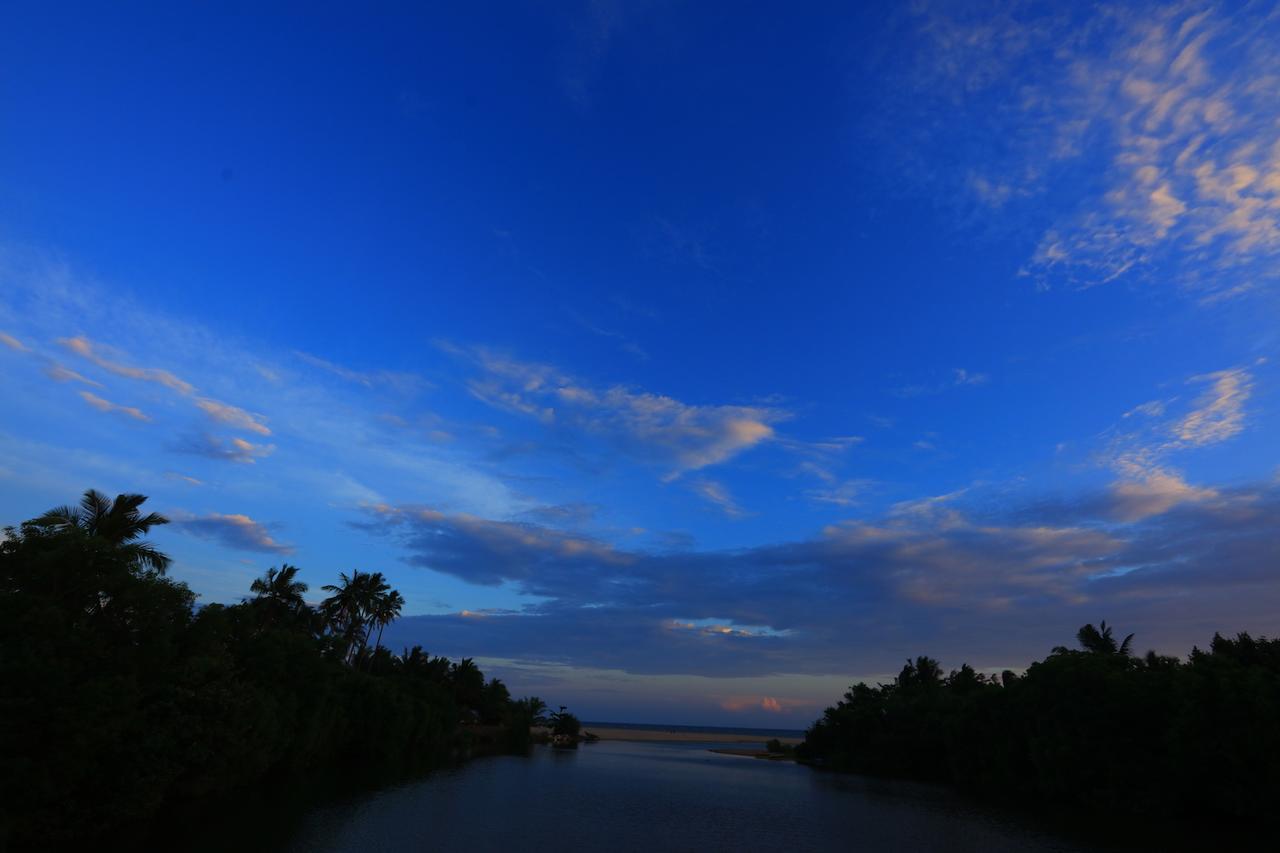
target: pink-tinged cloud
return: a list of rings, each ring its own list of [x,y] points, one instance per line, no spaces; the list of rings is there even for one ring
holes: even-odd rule
[[[6,333],[0,332],[0,344],[19,352],[27,352],[30,350],[20,340]]]
[[[87,391],[81,391],[80,396],[92,407],[102,412],[119,414],[143,422],[150,422],[151,418],[138,408],[117,404],[97,396]]]
[[[195,387],[172,373],[163,369],[134,367],[110,360],[99,352],[96,345],[84,336],[60,339],[58,343],[106,371],[122,377],[159,384],[184,395],[189,395],[195,392]]]
[[[60,365],[55,364],[50,366],[45,370],[45,374],[50,378],[58,382],[78,382],[93,387],[100,388],[105,387],[100,383],[89,379],[78,373]]]
[[[277,542],[271,535],[266,525],[244,514],[224,514],[215,512],[204,516],[196,516],[180,513],[175,514],[175,526],[183,531],[205,538],[214,539],[232,548],[278,554],[291,554],[294,549],[290,546]]]
[[[721,701],[721,708],[727,711],[735,713],[751,710],[760,709],[770,713],[780,714],[785,710],[783,702],[774,697],[768,696],[755,696],[751,697],[731,697]]]
[[[239,407],[208,398],[202,398],[196,401],[196,406],[208,415],[212,420],[267,437],[272,431],[259,420],[262,416],[251,413]]]

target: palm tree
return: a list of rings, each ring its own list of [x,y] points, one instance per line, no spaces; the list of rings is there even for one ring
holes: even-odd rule
[[[150,569],[163,574],[171,561],[170,557],[156,549],[151,543],[138,540],[149,532],[152,527],[168,524],[170,519],[156,513],[141,514],[139,508],[148,498],[138,494],[121,494],[113,501],[104,494],[91,489],[85,492],[78,507],[68,505],[51,509],[31,523],[37,527],[54,532],[76,531],[83,535],[103,540],[111,544],[135,566]]]
[[[321,603],[321,610],[334,633],[341,634],[347,645],[345,659],[349,660],[354,650],[354,637],[363,629],[365,591],[368,585],[368,575],[354,569],[350,577],[345,573],[339,573],[339,583],[324,585],[322,589],[333,594]]]
[[[296,576],[299,571],[298,567],[285,563],[280,568],[270,567],[264,576],[253,581],[249,589],[261,600],[265,602],[275,611],[290,614],[298,613],[306,606],[303,594],[309,589],[307,584],[296,580]]]
[[[378,614],[383,601],[387,596],[392,591],[381,572],[366,573],[359,597],[363,621],[367,626],[360,648],[362,654],[372,634],[373,629],[378,622]]]
[[[375,644],[375,650],[380,647],[381,638],[384,628],[400,616],[405,601],[402,595],[396,590],[390,590],[377,601],[373,614],[373,620],[378,624],[378,632]]]
[[[522,700],[528,709],[530,714],[530,721],[531,725],[542,726],[547,724],[547,706],[544,700],[536,696],[531,696]]]
[[[1118,655],[1126,657],[1130,656],[1131,642],[1135,634],[1129,634],[1118,646],[1113,635],[1113,629],[1103,620],[1096,629],[1091,623],[1080,628],[1077,634],[1077,640],[1082,649],[1087,653],[1100,655]],[[1059,646],[1054,649],[1054,653],[1060,654],[1069,652],[1067,648]]]

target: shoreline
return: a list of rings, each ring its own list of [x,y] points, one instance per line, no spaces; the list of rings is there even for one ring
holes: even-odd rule
[[[639,729],[583,726],[583,734],[590,733],[595,735],[601,740],[645,742],[718,743],[735,743],[762,744],[774,738],[784,744],[796,745],[802,742],[804,738],[712,732],[699,732],[665,729],[658,727]]]

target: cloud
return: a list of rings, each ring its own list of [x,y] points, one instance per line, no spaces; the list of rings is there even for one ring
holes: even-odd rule
[[[752,696],[750,697],[728,697],[721,702],[720,707],[725,710],[733,713],[759,709],[774,714],[784,713],[783,703],[777,698],[770,696]]]
[[[1158,417],[1163,415],[1171,401],[1157,400],[1153,400],[1135,407],[1129,411],[1123,414],[1122,418],[1128,418],[1140,415],[1151,417]]]
[[[875,69],[883,80],[884,100],[868,122],[869,130],[893,156],[895,171],[933,187],[942,199],[969,199],[971,210],[957,221],[983,220],[995,228],[1008,228],[1035,204],[1036,230],[1023,272],[1041,285],[1094,286],[1127,277],[1169,282],[1216,301],[1277,280],[1274,261],[1280,252],[1280,150],[1276,134],[1280,97],[1280,19],[1267,4],[1212,6],[1183,3],[1100,4],[1083,9],[1065,4],[981,2],[961,4],[925,0],[911,5],[900,21],[911,34],[899,52]],[[980,171],[939,167],[956,161],[981,163]]]
[[[58,339],[58,343],[108,372],[127,378],[156,383],[184,395],[192,395],[195,391],[195,387],[166,370],[151,368],[141,368],[130,366],[114,361],[102,354],[98,346],[84,336]]]
[[[295,351],[294,355],[303,362],[332,374],[344,380],[367,388],[386,387],[401,394],[410,395],[432,387],[430,383],[421,377],[411,373],[382,370],[370,371],[358,371],[301,351]]]
[[[579,502],[575,503],[538,506],[521,512],[521,517],[535,523],[558,527],[583,525],[592,521],[600,510],[600,505]]]
[[[1230,439],[1241,432],[1245,425],[1244,403],[1249,399],[1252,389],[1252,377],[1247,371],[1237,368],[1194,377],[1187,381],[1194,383],[1209,383],[1209,389],[1195,401],[1196,408],[1180,420],[1175,427],[1175,433],[1179,441],[1195,447],[1218,443]]]
[[[267,526],[243,514],[226,514],[216,513],[200,516],[177,513],[174,518],[174,524],[177,529],[204,538],[215,540],[234,549],[286,555],[293,553],[294,548],[277,542],[270,534]]]
[[[610,329],[604,328],[594,323],[578,313],[571,311],[570,316],[580,327],[594,335],[615,341],[618,348],[642,362],[649,361],[650,357],[649,353],[623,333]]]
[[[59,382],[77,382],[98,388],[104,387],[101,383],[91,380],[76,372],[57,364],[52,364],[46,368],[45,373],[49,378]]]
[[[1112,503],[1111,514],[1123,521],[1135,521],[1161,514],[1182,503],[1207,501],[1218,497],[1218,492],[1212,489],[1191,486],[1176,472],[1164,470],[1152,470],[1135,479],[1124,480],[1116,483],[1111,487]]]
[[[19,352],[29,352],[28,347],[16,338],[6,333],[0,332],[0,343],[9,348]]]
[[[116,413],[143,422],[150,422],[152,419],[138,408],[116,404],[95,395],[87,391],[80,391],[80,396],[92,407],[104,413]]]
[[[602,388],[591,387],[548,365],[517,361],[483,349],[463,349],[444,344],[445,350],[469,359],[481,369],[484,377],[471,381],[467,387],[476,398],[493,407],[538,420],[544,424],[562,426],[604,439],[640,460],[668,467],[667,479],[721,463],[775,437],[772,424],[787,418],[787,413],[772,407],[688,404],[667,396],[632,390],[618,385]]]
[[[250,413],[238,407],[208,398],[201,398],[195,401],[196,406],[208,415],[212,420],[264,436],[269,436],[272,431],[259,420],[263,416]]]
[[[898,396],[907,398],[940,394],[958,388],[979,386],[987,384],[990,380],[989,375],[960,368],[953,368],[946,380],[931,384],[920,384],[910,385],[899,388],[893,392]]]
[[[1225,14],[1178,5],[1128,10],[1116,18],[1118,26],[1102,49],[1072,58],[1072,89],[1064,93],[1073,115],[1064,121],[1085,121],[1108,161],[1097,196],[1087,197],[1078,211],[1063,218],[1044,235],[1030,265],[1041,278],[1058,272],[1084,285],[1104,282],[1134,270],[1170,263],[1192,266],[1184,275],[1185,283],[1212,290],[1232,285],[1211,273],[1250,268],[1266,276],[1265,266],[1280,250],[1280,149],[1275,132],[1280,84],[1276,19],[1251,10]]]
[[[630,559],[627,555],[614,551],[609,545],[584,536],[573,535],[530,523],[489,520],[466,514],[447,514],[431,508],[380,504],[367,508],[372,520],[358,525],[364,529],[396,533],[412,555],[405,560],[410,564],[457,576],[477,585],[496,585],[508,580],[532,581],[542,572],[553,573],[557,565],[584,563],[607,566]],[[554,578],[548,573],[538,582],[549,582]]]
[[[1211,501],[1219,496],[1214,489],[1191,485],[1169,463],[1170,458],[1178,454],[1226,442],[1241,433],[1247,426],[1246,404],[1252,393],[1253,375],[1242,367],[1189,377],[1187,383],[1208,386],[1183,413],[1169,415],[1169,409],[1178,399],[1150,401],[1124,413],[1125,429],[1112,437],[1105,454],[1106,462],[1118,472],[1120,480],[1111,487],[1112,513],[1121,520],[1132,521],[1163,513],[1182,503]]]
[[[611,667],[639,673],[688,673],[721,676],[784,673],[886,672],[908,654],[944,651],[952,661],[995,667],[1024,661],[1068,640],[1079,625],[1102,617],[1140,632],[1143,642],[1172,644],[1181,653],[1219,628],[1264,630],[1280,598],[1280,578],[1269,568],[1280,541],[1280,483],[1268,482],[1245,488],[1215,489],[1213,499],[1174,502],[1162,513],[1136,511],[1117,524],[1111,491],[1053,508],[1013,507],[998,516],[961,507],[962,492],[902,503],[884,518],[833,523],[812,538],[744,549],[663,553],[625,548],[529,525],[399,507],[370,508],[365,528],[389,537],[404,549],[406,562],[477,584],[511,584],[532,602],[516,613],[491,615],[464,633],[458,617],[410,617],[397,629],[396,642],[431,642],[433,647],[469,649],[470,653]],[[1156,489],[1123,497],[1135,506],[1161,498]],[[850,641],[871,635],[875,644]]]
[[[704,478],[690,482],[689,487],[696,495],[713,504],[727,516],[736,519],[745,517],[748,513],[741,507],[737,503],[726,487],[721,483]]]
[[[155,368],[143,368],[126,365],[105,355],[100,346],[83,336],[59,339],[58,343],[106,371],[126,378],[158,384],[186,397],[193,397],[197,392],[196,387],[167,370]],[[260,420],[261,416],[250,413],[236,406],[206,397],[194,399],[194,404],[212,420],[264,436],[272,433]],[[55,364],[50,373],[55,379],[75,379],[92,384],[97,384]]]
[[[181,452],[218,460],[252,464],[257,460],[271,455],[275,450],[275,445],[254,444],[238,437],[227,440],[210,434],[200,434],[186,437],[177,444],[174,449]]]
[[[866,490],[875,484],[872,480],[864,479],[851,479],[836,484],[829,488],[813,489],[804,492],[805,497],[812,501],[844,507],[856,505],[861,499]]]

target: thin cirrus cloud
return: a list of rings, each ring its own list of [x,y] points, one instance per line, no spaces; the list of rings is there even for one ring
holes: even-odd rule
[[[405,395],[413,394],[432,387],[425,379],[413,373],[384,370],[362,371],[346,367],[302,351],[295,351],[294,356],[305,363],[349,382],[368,388],[386,387]]]
[[[285,555],[292,553],[294,549],[275,540],[266,525],[243,514],[232,514],[212,513],[205,515],[178,513],[174,519],[175,528],[193,535],[214,540],[233,549]]]
[[[158,384],[185,397],[194,397],[197,391],[196,387],[167,370],[156,368],[143,368],[125,364],[108,356],[99,345],[84,336],[58,339],[59,344],[109,373],[130,379]],[[271,430],[263,423],[260,416],[230,404],[206,397],[197,397],[193,403],[212,420],[239,429],[265,436],[271,434]]]
[[[275,450],[275,444],[258,444],[236,437],[228,439],[205,433],[184,437],[173,447],[176,451],[216,460],[250,464],[271,455]]]
[[[689,488],[699,497],[713,505],[727,517],[737,519],[746,517],[749,513],[742,507],[737,502],[726,486],[716,481],[705,478],[700,478],[689,483]]]
[[[991,380],[988,374],[960,368],[953,368],[946,379],[938,382],[927,384],[916,384],[904,386],[893,391],[896,396],[907,398],[941,394],[954,389],[968,387],[981,386],[986,384]]]
[[[1113,435],[1106,452],[1109,464],[1121,477],[1111,487],[1114,515],[1122,521],[1133,521],[1164,513],[1182,503],[1211,501],[1220,497],[1218,490],[1188,483],[1180,472],[1171,467],[1171,458],[1178,454],[1226,442],[1241,434],[1248,426],[1247,406],[1255,383],[1252,373],[1243,366],[1190,377],[1186,384],[1205,387],[1186,411],[1169,413],[1176,400],[1148,402],[1125,413],[1121,422],[1134,423],[1135,415],[1142,415],[1135,426]]]
[[[257,415],[235,406],[207,398],[196,399],[196,406],[213,420],[233,427],[267,437],[271,434],[271,430],[260,421],[261,415]]]
[[[149,422],[153,419],[138,408],[117,404],[86,391],[80,391],[80,396],[87,404],[101,412],[119,414],[132,419],[143,422]]]
[[[1268,19],[1257,9],[1234,13],[1177,6],[1128,16],[1115,41],[1116,50],[1104,59],[1079,64],[1077,101],[1081,109],[1096,110],[1091,120],[1108,139],[1110,161],[1101,197],[1047,232],[1031,260],[1034,269],[1083,268],[1106,281],[1138,266],[1176,258],[1193,258],[1203,272],[1194,283],[1211,290],[1223,287],[1209,273],[1256,267],[1280,253],[1280,148],[1275,135],[1278,87],[1274,70],[1280,62],[1274,14]],[[1250,285],[1231,279],[1228,292]]]
[[[192,395],[195,391],[195,387],[167,370],[152,368],[141,368],[127,365],[111,359],[102,353],[99,347],[84,336],[58,339],[58,343],[102,369],[112,374],[126,378],[155,383],[184,395]]]
[[[924,179],[934,178],[927,165],[936,144],[955,145],[982,139],[983,174],[971,172],[960,187],[982,206],[1003,212],[1021,201],[1069,198],[1037,240],[1023,271],[1043,284],[1064,283],[1087,287],[1168,267],[1176,284],[1203,292],[1208,300],[1233,295],[1275,278],[1270,266],[1280,251],[1280,150],[1275,131],[1280,99],[1280,20],[1264,5],[1228,9],[1184,4],[1143,3],[1093,8],[1084,14],[1061,4],[1029,3],[1015,10],[1005,5],[920,3],[912,8],[917,51],[909,60],[908,83],[927,102],[914,108],[958,111],[957,120],[932,127],[965,127],[966,139],[951,139],[946,129],[932,134],[917,154]],[[998,110],[982,109],[987,100],[1000,104]],[[1074,191],[1059,194],[1059,182]]]
[[[18,352],[29,352],[28,348],[23,342],[9,334],[0,331],[0,343],[9,348]]]
[[[635,458],[665,467],[667,480],[726,461],[775,437],[774,424],[788,418],[790,414],[774,407],[688,404],[667,396],[629,389],[623,386],[593,387],[549,365],[515,360],[482,348],[465,348],[443,343],[444,350],[469,361],[483,374],[467,383],[472,396],[492,407],[538,420],[542,424],[565,426],[609,442]]]
[[[75,382],[98,388],[104,387],[101,383],[87,378],[75,371],[69,369],[61,365],[55,363],[46,368],[45,373],[48,377],[58,382]]]

